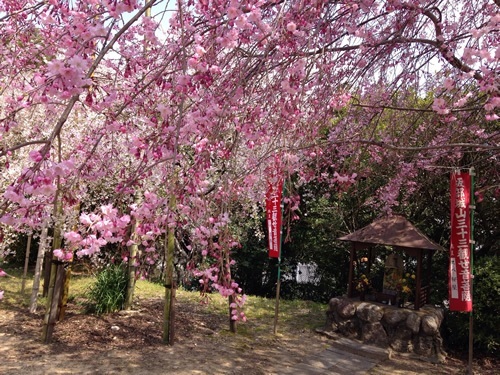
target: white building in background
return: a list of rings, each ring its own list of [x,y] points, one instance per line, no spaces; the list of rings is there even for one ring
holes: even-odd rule
[[[302,264],[304,263],[298,263],[296,271],[296,282],[299,284],[312,284],[316,285],[320,282],[320,277],[317,273],[318,266],[314,263]]]

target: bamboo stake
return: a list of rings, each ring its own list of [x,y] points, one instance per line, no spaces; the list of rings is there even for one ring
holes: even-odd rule
[[[58,322],[64,319],[68,301],[69,295],[69,290],[70,282],[72,274],[72,270],[71,265],[72,267],[73,258],[71,258],[65,266],[64,271],[64,280],[62,290],[62,294],[59,306]],[[73,226],[73,230],[77,230],[78,217],[80,210],[80,203],[77,203],[74,209],[75,215],[75,221]],[[72,251],[75,249],[67,249]]]
[[[47,240],[48,228],[47,220],[45,220],[43,224],[42,231],[39,243],[37,258],[34,277],[29,309],[30,313],[35,313],[37,306],[37,300],[39,291],[40,281],[40,277],[47,244]]]
[[[125,310],[132,310],[134,292],[135,288],[136,280],[136,260],[138,253],[138,245],[134,240],[134,243],[128,247],[129,251],[128,266],[128,270],[127,287],[125,300],[124,307]],[[138,224],[135,218],[131,228],[132,237],[137,229]]]
[[[174,310],[175,284],[173,276],[174,264],[175,242],[175,233],[174,228],[171,228],[167,222],[167,227],[165,245],[165,263],[166,261],[165,293],[164,319],[163,326],[163,342],[172,346],[174,342]],[[176,201],[175,196],[171,193],[169,208],[173,210]]]
[[[229,309],[229,324],[230,332],[232,333],[236,333],[237,331],[237,321],[232,319],[232,311],[231,304],[236,301],[234,297],[235,296],[231,295],[228,297]],[[227,271],[226,277],[226,281],[229,286],[231,283],[231,279],[230,258],[230,254],[229,249],[226,249],[225,254],[225,261],[223,265],[223,270]]]
[[[136,262],[139,251],[139,248],[137,243],[136,234],[137,228],[139,224],[138,219],[134,217],[130,230],[130,236],[134,243],[128,247],[129,251],[128,264],[128,277],[127,288],[124,306],[124,310],[132,310],[134,292],[135,288],[136,280]],[[139,204],[140,200],[139,194],[138,192],[133,203]]]
[[[27,244],[26,249],[25,260],[23,273],[21,289],[21,293],[24,294],[26,281],[28,268],[30,252],[32,236],[31,232],[28,236]]]

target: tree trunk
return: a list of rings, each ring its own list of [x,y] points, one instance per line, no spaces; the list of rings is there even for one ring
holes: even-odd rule
[[[59,309],[61,296],[65,277],[64,266],[60,261],[53,260],[51,269],[52,269],[51,273],[47,303],[46,313],[45,314],[42,335],[42,341],[45,343],[50,343],[52,339],[52,335],[54,330],[55,324],[59,315]]]
[[[232,309],[231,305],[234,301],[234,296],[230,295],[228,298],[229,310],[229,324],[230,332],[235,333],[237,332],[237,325],[236,321],[232,319],[232,313],[233,307]]]
[[[226,283],[229,287],[231,284],[231,276],[230,261],[229,250],[226,250],[224,259],[223,268],[224,272],[226,272],[225,279],[226,277]],[[232,310],[231,305],[235,300],[233,295],[228,296],[229,310],[229,326],[230,332],[235,333],[237,332],[237,321],[232,319]]]
[[[29,262],[30,251],[31,245],[32,236],[31,232],[28,236],[25,259],[21,289],[21,293],[24,294],[26,281],[27,274]]]
[[[59,316],[59,312],[60,300],[64,283],[65,272],[63,264],[56,258],[52,255],[50,271],[50,278],[47,297],[47,301],[42,334],[42,340],[45,344],[51,342],[53,332],[56,321]],[[52,245],[52,251],[61,248],[62,240],[61,231],[62,233],[62,225],[61,221],[62,215],[62,204],[59,187],[59,180],[55,200],[54,215],[55,219],[54,228],[54,233]]]
[[[48,225],[46,220],[43,226],[38,249],[37,259],[35,269],[32,291],[29,309],[30,313],[35,313],[37,306],[37,300],[39,291],[40,281],[40,276],[43,265],[44,258],[47,244],[47,239]]]

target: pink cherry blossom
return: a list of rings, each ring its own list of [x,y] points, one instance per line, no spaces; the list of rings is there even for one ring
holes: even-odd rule
[[[0,67],[0,169],[0,222],[13,230],[39,229],[44,219],[63,223],[67,248],[64,257],[106,255],[109,248],[124,249],[117,259],[130,260],[127,247],[136,244],[142,254],[132,260],[142,267],[158,260],[159,244],[170,229],[187,240],[185,250],[200,263],[189,266],[202,282],[203,291],[215,290],[235,300],[233,319],[243,321],[244,293],[231,275],[231,251],[237,251],[240,240],[236,223],[259,215],[271,170],[292,180],[296,190],[307,183],[326,183],[332,193],[346,191],[362,177],[369,178],[384,170],[386,182],[366,204],[383,212],[391,212],[414,192],[419,169],[438,163],[450,166],[466,152],[488,153],[496,147],[492,122],[498,120],[498,12],[491,0],[444,2],[377,0],[347,2],[179,1],[180,10],[165,21],[161,11],[146,17],[145,1],[61,1],[39,2],[29,0],[5,2],[0,51],[4,59]],[[301,196],[291,193],[286,202],[291,218],[297,218]],[[498,185],[497,175],[477,181],[481,188]],[[53,217],[55,197],[63,199],[63,216]],[[157,0],[154,10],[168,2]]]

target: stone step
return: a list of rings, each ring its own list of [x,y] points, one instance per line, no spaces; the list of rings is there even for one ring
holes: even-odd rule
[[[326,350],[334,350],[347,352],[356,355],[366,358],[366,360],[381,361],[389,358],[389,350],[365,344],[360,341],[352,339],[346,338],[339,338],[333,342],[331,347]]]
[[[388,352],[380,348],[376,348],[351,340],[342,338],[335,341],[333,345],[319,353],[313,355],[305,359],[304,362],[280,372],[280,375],[287,375],[291,374],[296,375],[336,374],[341,375],[363,375],[376,366],[380,361],[388,358]]]

